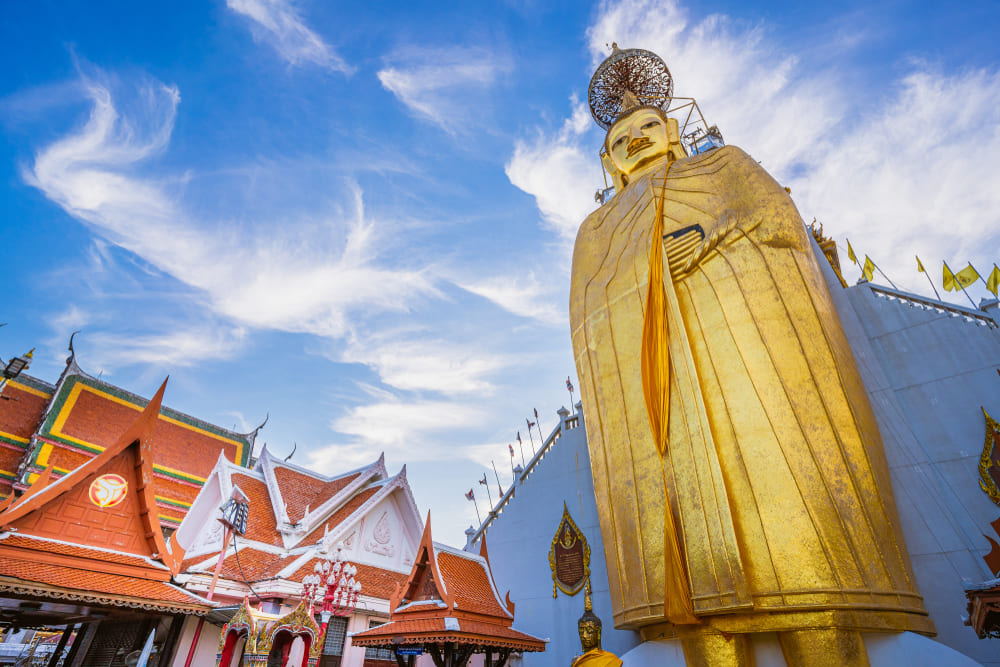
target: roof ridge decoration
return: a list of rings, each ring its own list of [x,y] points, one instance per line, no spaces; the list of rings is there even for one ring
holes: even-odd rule
[[[152,557],[161,560],[173,574],[177,573],[180,563],[167,546],[161,530],[153,484],[152,445],[161,405],[168,378],[163,383],[142,412],[115,442],[98,455],[54,482],[50,482],[51,473],[42,475],[23,496],[0,513],[0,528],[7,528],[15,521],[36,510],[41,509],[104,467],[130,447],[136,446],[136,491],[140,519],[146,531],[145,538]]]
[[[454,597],[448,591],[440,570],[431,531],[431,514],[428,510],[423,532],[406,585],[399,591],[400,595],[399,599],[393,598],[390,602],[390,610],[392,614],[400,610],[401,606],[413,601],[414,596],[423,592],[429,592],[429,584],[433,587],[439,597],[447,606],[448,612],[453,612],[455,605]]]
[[[372,477],[383,478],[386,474],[384,459],[384,453],[375,462],[365,467],[337,476],[326,481],[327,484],[356,473],[358,477],[342,489],[311,511],[307,510],[299,521],[298,538],[291,544],[296,544],[325,521],[343,505],[370,483]]]
[[[284,538],[282,527],[291,525],[281,491],[274,472],[274,465],[276,461],[265,444],[259,457],[257,465],[263,475],[271,505],[278,528]]]

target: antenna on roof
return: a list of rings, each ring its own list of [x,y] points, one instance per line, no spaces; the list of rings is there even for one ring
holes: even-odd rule
[[[283,460],[287,462],[291,459],[295,452],[297,448],[297,443],[293,441],[293,449],[291,453]]]

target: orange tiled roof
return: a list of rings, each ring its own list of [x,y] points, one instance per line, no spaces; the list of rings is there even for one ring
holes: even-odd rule
[[[274,474],[283,498],[285,502],[289,520],[293,523],[300,521],[305,515],[306,508],[314,510],[338,493],[356,479],[360,473],[356,473],[328,481],[279,465],[274,467]]]
[[[153,459],[158,464],[203,478],[207,477],[213,468],[221,449],[229,460],[235,461],[237,446],[167,420],[164,414],[158,420],[153,448]],[[61,433],[104,448],[113,443],[119,434],[135,420],[139,405],[132,406],[108,399],[87,388],[80,392],[61,427]]]
[[[10,534],[0,540],[0,547],[12,547],[89,559],[111,563],[158,569],[165,569],[164,565],[133,554],[114,551],[95,549],[80,545],[56,542],[44,539],[33,538],[25,535]]]
[[[173,608],[177,607],[207,610],[210,605],[168,583],[131,576],[96,572],[51,564],[0,556],[0,576],[93,594],[107,596],[107,604],[118,602],[122,606],[141,606],[137,604],[129,604],[129,600],[138,600],[154,606]]]
[[[27,440],[32,436],[39,423],[51,396],[38,395],[48,393],[33,389],[16,381],[11,381],[3,388],[3,398],[9,400],[0,400],[0,433],[11,435],[18,439]]]
[[[241,473],[232,473],[231,480],[234,485],[238,485],[247,496],[249,501],[249,514],[247,522],[248,532],[243,538],[280,547],[283,543],[278,530],[270,497],[266,484],[262,481]]]
[[[437,550],[438,566],[448,594],[454,597],[458,609],[505,618],[509,618],[506,610],[501,607],[494,593],[484,566],[480,561],[456,555],[446,551]]]
[[[299,543],[302,544],[313,544],[317,542],[324,536],[325,532],[324,528],[327,526],[332,529],[340,524],[344,521],[356,510],[379,491],[381,487],[373,487],[357,493],[325,522],[314,530]]]
[[[15,475],[25,450],[14,444],[10,444],[0,441],[0,473],[5,473],[11,475]],[[0,479],[0,483],[12,484],[13,479]]]
[[[428,641],[451,641],[459,643],[498,647],[510,647],[516,650],[535,651],[544,651],[544,642],[538,638],[502,625],[468,620],[464,618],[458,619],[459,630],[449,630],[445,628],[445,620],[441,617],[397,620],[352,635],[352,644],[360,646],[374,646],[392,643],[397,643],[394,638],[402,638],[402,644],[418,644]]]

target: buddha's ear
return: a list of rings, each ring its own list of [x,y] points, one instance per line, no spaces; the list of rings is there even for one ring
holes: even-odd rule
[[[621,191],[628,183],[627,176],[623,174],[618,170],[607,151],[601,152],[601,159],[603,167],[611,177],[616,193]]]

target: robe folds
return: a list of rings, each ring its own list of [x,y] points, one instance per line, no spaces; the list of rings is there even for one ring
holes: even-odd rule
[[[899,523],[880,435],[862,381],[802,220],[786,191],[743,151],[731,146],[649,169],[583,222],[574,251],[570,305],[571,328],[616,627],[638,628],[664,621],[664,590],[665,513],[669,511],[683,559],[691,606],[699,619],[728,619],[728,632],[754,632],[815,626],[819,617],[859,629],[933,631],[916,586]],[[652,232],[660,193],[663,199],[664,322],[669,346],[669,416],[662,456],[653,442],[643,394],[640,361]]]

